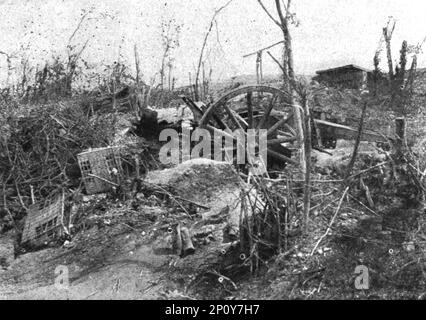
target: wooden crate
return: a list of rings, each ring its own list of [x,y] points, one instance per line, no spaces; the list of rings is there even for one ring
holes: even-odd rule
[[[29,243],[34,245],[41,244],[45,242],[56,238],[62,235],[63,231],[63,227],[64,201],[63,196],[59,196],[43,204],[39,203],[33,205],[29,207],[29,211],[25,221],[24,227],[21,240],[21,244],[27,244]]]
[[[87,194],[95,194],[110,191],[113,185],[105,181],[117,183],[122,173],[120,151],[119,147],[106,147],[102,148],[90,149],[77,155],[79,165]]]

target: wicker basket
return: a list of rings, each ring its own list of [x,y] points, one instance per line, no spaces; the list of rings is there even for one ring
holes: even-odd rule
[[[122,170],[120,152],[120,147],[106,147],[102,148],[90,149],[77,155],[79,165],[87,194],[95,194],[110,191],[113,185],[107,181],[117,184],[122,174]]]
[[[29,211],[25,221],[24,227],[21,240],[21,243],[39,244],[49,240],[51,240],[61,235],[63,231],[63,221],[64,201],[62,195],[46,203],[42,206],[39,204],[35,204],[29,207]]]

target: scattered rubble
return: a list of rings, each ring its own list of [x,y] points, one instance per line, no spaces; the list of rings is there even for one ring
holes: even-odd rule
[[[207,159],[193,159],[167,169],[155,160],[159,145],[157,138],[160,129],[195,120],[188,107],[182,105],[177,108],[159,109],[144,109],[139,115],[104,112],[99,118],[86,117],[77,129],[73,124],[74,117],[65,111],[44,114],[47,122],[43,127],[39,124],[23,129],[29,120],[22,117],[19,127],[26,138],[21,140],[11,135],[6,142],[13,148],[0,154],[0,161],[10,173],[0,191],[2,229],[6,231],[0,238],[0,282],[0,297],[13,286],[19,286],[20,290],[50,296],[45,292],[36,291],[41,287],[49,288],[56,265],[70,266],[72,287],[81,289],[80,293],[55,294],[64,298],[85,296],[98,298],[115,296],[150,297],[200,297],[223,298],[231,296],[253,297],[257,294],[250,287],[254,281],[264,280],[269,293],[262,292],[263,297],[315,297],[351,296],[347,286],[356,264],[365,264],[372,268],[374,283],[380,291],[389,285],[388,276],[394,274],[398,285],[421,278],[422,263],[406,265],[409,257],[421,260],[422,244],[417,223],[423,223],[419,216],[419,185],[413,183],[415,176],[408,165],[396,169],[391,153],[371,142],[360,142],[351,189],[342,199],[337,192],[343,179],[354,148],[353,142],[338,140],[334,149],[313,151],[314,165],[309,231],[302,236],[302,176],[291,167],[282,170],[279,179],[246,177],[230,164]],[[101,121],[111,124],[112,128],[104,138],[100,131],[85,135],[86,126],[99,128]],[[33,159],[46,160],[52,168],[32,164],[30,171],[25,168]],[[112,294],[107,294],[102,280],[113,275]],[[142,280],[129,290],[131,277],[141,279],[145,277],[154,283]],[[239,282],[246,274],[259,274],[260,278]],[[14,151],[22,157],[13,162],[7,153]],[[129,275],[119,271],[123,264]],[[83,143],[78,140],[79,134],[85,137]],[[336,209],[336,197],[341,201]]]

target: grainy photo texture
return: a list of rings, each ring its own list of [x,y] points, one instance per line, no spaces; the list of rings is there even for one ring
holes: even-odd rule
[[[0,0],[0,300],[118,300],[349,300],[426,299],[426,57],[423,50],[426,46],[426,3],[421,0],[320,0],[121,0]],[[164,314],[196,316],[204,310],[182,309],[173,303]],[[215,313],[236,314],[235,305],[214,305]]]

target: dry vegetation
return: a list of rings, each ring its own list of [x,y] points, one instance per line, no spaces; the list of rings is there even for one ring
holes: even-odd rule
[[[379,70],[380,62],[375,56],[376,87],[368,93],[326,87],[317,83],[308,83],[295,76],[289,27],[298,24],[291,12],[291,0],[284,9],[276,0],[277,19],[258,2],[282,31],[285,45],[283,61],[278,63],[283,76],[275,85],[290,93],[290,105],[301,105],[296,116],[301,154],[301,166],[287,165],[274,180],[266,176],[249,176],[234,169],[240,190],[241,214],[239,235],[224,253],[217,243],[214,260],[203,248],[215,240],[203,235],[196,248],[206,254],[200,258],[206,264],[195,269],[189,262],[176,270],[162,269],[169,280],[179,282],[178,271],[188,276],[185,287],[164,287],[163,298],[318,298],[323,299],[344,298],[422,298],[426,289],[425,256],[426,228],[424,218],[426,179],[425,77],[423,71],[416,71],[416,58],[422,46],[410,47],[403,42],[398,67],[391,66],[387,75]],[[165,167],[158,162],[159,137],[120,136],[122,125],[139,124],[149,106],[158,109],[174,105],[182,93],[210,105],[210,97],[217,96],[211,89],[211,81],[203,69],[204,47],[216,17],[225,6],[214,13],[202,47],[194,83],[185,89],[176,89],[170,71],[173,67],[172,51],[179,43],[179,26],[172,20],[161,23],[164,40],[159,84],[142,82],[135,45],[136,73],[122,63],[105,66],[106,74],[94,89],[79,87],[76,79],[86,76],[81,56],[88,44],[68,45],[68,56],[45,65],[43,69],[25,73],[16,85],[2,88],[0,95],[0,235],[14,233],[16,256],[34,248],[21,248],[20,241],[24,220],[31,204],[65,193],[67,219],[74,227],[66,236],[50,245],[62,252],[43,251],[55,262],[62,253],[64,241],[74,243],[76,249],[67,258],[69,264],[78,261],[85,269],[74,281],[100,268],[120,253],[127,234],[137,243],[127,251],[136,250],[141,234],[149,234],[158,241],[158,230],[181,224],[194,226],[205,204],[176,189],[189,186],[161,186],[149,184],[145,179],[147,172]],[[127,147],[123,156],[127,174],[116,189],[104,198],[83,201],[84,189],[76,155],[86,149],[113,145],[118,141]],[[356,143],[338,144],[347,153],[329,166],[320,165],[318,158],[324,153],[318,142],[312,120],[317,110],[329,113],[330,117],[358,129]],[[354,290],[354,270],[357,265],[368,265],[371,281],[369,290]],[[359,141],[364,129],[373,129],[391,138],[380,146]],[[395,136],[395,118],[405,118],[404,137]],[[2,280],[9,284],[30,270],[13,270],[14,275],[4,274]],[[385,44],[390,44],[393,27],[389,24],[383,31]],[[47,286],[46,275],[34,272],[34,277]],[[208,186],[215,179],[207,174],[203,183]],[[139,157],[139,163],[134,163],[135,154]],[[200,183],[194,193],[203,188]],[[407,68],[409,57],[413,63]],[[84,15],[73,35],[84,20]]]

